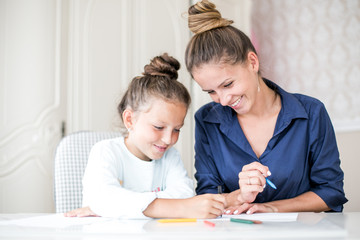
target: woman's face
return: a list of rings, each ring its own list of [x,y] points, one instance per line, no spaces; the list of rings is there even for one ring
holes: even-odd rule
[[[258,91],[259,82],[258,67],[258,62],[249,61],[245,64],[240,64],[240,63],[232,65],[231,64],[211,63],[204,64],[194,69],[192,73],[195,81],[197,82],[204,92],[207,92],[214,101],[224,106],[228,106],[234,109],[239,114],[245,114],[249,112],[254,104]]]
[[[176,101],[172,102],[168,102],[161,99],[154,98],[154,99],[149,100],[149,108],[145,111],[138,112],[132,114],[130,130],[129,134],[125,142],[130,152],[140,159],[145,160],[160,159],[166,151],[176,143],[178,139],[181,127],[183,126],[185,117],[187,112],[187,107],[182,103]]]

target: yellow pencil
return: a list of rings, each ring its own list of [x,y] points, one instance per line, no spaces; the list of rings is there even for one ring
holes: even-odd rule
[[[171,223],[186,222],[195,222],[198,220],[195,218],[180,218],[176,219],[161,219],[157,220],[158,222],[163,223]]]

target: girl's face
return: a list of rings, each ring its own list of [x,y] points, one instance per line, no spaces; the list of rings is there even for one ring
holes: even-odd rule
[[[244,114],[249,112],[253,106],[258,92],[259,81],[258,68],[258,62],[251,59],[245,64],[238,63],[233,65],[229,64],[210,63],[204,64],[194,69],[192,73],[194,80],[198,83],[201,88],[211,96],[212,100],[224,106],[228,106],[234,109],[239,114]]]
[[[146,111],[136,112],[128,112],[131,116],[130,127],[128,123],[124,125],[130,128],[129,134],[125,141],[126,145],[131,153],[140,159],[148,161],[154,159],[159,159],[162,157],[166,150],[173,146],[177,141],[179,136],[180,130],[184,123],[184,119],[187,112],[187,108],[184,104],[177,101],[168,102],[158,98],[154,98],[148,102],[150,107]],[[125,116],[124,121],[130,120]]]

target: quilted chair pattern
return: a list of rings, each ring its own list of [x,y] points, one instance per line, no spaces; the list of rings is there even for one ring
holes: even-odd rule
[[[63,213],[82,206],[82,181],[83,175],[88,159],[89,152],[94,144],[99,141],[106,139],[120,137],[122,133],[116,132],[104,132],[80,131],[69,135],[63,138],[58,145],[56,150],[54,168],[54,194],[56,213]]]

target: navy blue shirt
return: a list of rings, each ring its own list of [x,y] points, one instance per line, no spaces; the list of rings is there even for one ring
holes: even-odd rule
[[[331,121],[323,103],[316,99],[305,95],[288,93],[271,81],[264,79],[265,83],[280,95],[282,106],[276,122],[274,133],[262,155],[258,158],[252,149],[241,128],[234,110],[227,106],[223,106],[214,102],[209,103],[200,108],[195,115],[196,126],[195,131],[195,162],[197,186],[196,190],[197,194],[212,193],[217,193],[217,186],[222,186],[224,194],[239,189],[238,174],[244,165],[257,161],[268,167],[272,174],[269,178],[277,187],[277,191],[267,186],[262,193],[258,194],[254,202],[259,203],[292,198],[309,191],[316,192],[333,211],[342,211],[343,204],[347,202],[343,189],[343,182],[344,174],[340,167],[340,160],[334,131]]]

